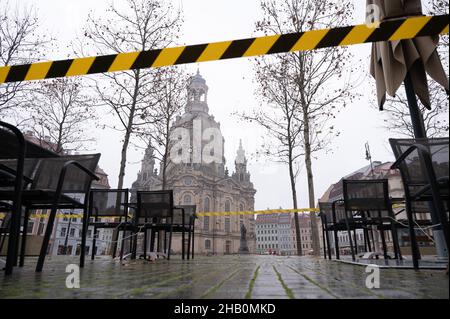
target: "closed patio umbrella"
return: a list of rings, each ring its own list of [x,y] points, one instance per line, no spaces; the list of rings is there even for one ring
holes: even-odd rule
[[[378,105],[381,111],[386,99],[386,93],[393,97],[402,83],[404,83],[415,138],[426,138],[426,132],[422,115],[417,102],[416,95],[427,109],[431,109],[430,99],[427,78],[427,74],[448,92],[449,88],[449,82],[436,49],[439,41],[439,36],[427,36],[404,40],[373,43],[371,56],[370,71],[376,82]],[[367,0],[367,5],[376,5],[379,10],[381,22],[389,20],[422,15],[421,0]],[[435,231],[436,246],[439,256],[445,257],[445,239],[441,231]],[[432,213],[433,224],[438,222],[437,215],[434,208],[430,206]],[[419,255],[417,247],[413,248],[413,257]]]

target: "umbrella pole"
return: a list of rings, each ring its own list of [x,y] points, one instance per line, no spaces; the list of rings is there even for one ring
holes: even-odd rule
[[[404,84],[407,97],[410,114],[415,138],[426,138],[426,132],[423,117],[418,105],[414,90],[412,79],[409,70],[405,76]],[[442,230],[433,230],[436,251],[439,259],[448,259],[448,253],[446,250],[446,244],[445,237]],[[429,205],[431,214],[432,224],[439,224],[439,218],[437,218],[437,212],[433,202],[429,202]],[[420,257],[417,245],[417,243],[414,238],[415,243],[410,243],[414,246],[413,249],[413,259],[415,255]]]
[[[413,86],[412,80],[409,71],[408,71],[405,78],[404,82],[408,103],[411,119],[412,124],[415,138],[426,138],[426,134],[423,117],[418,105]]]

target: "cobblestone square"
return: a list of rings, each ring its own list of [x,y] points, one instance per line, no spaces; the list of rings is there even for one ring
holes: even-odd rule
[[[152,262],[141,260],[121,263],[106,257],[87,262],[85,268],[80,270],[80,288],[66,289],[66,266],[72,263],[77,264],[78,259],[63,257],[49,257],[42,273],[34,273],[36,258],[28,258],[23,269],[16,268],[12,276],[0,278],[0,298],[171,298],[186,298],[230,299],[234,298],[307,299],[390,298],[400,298],[415,299],[430,298],[449,299],[449,279],[444,270],[424,270],[416,271],[408,269],[380,269],[380,289],[367,289],[365,283],[368,275],[365,271],[365,267],[310,257],[248,256],[236,256],[209,257],[199,256],[192,260],[181,260],[178,255],[169,261],[162,259]]]

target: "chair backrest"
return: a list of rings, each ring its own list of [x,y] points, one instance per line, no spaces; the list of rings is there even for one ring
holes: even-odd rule
[[[90,217],[123,217],[127,219],[128,209],[128,197],[129,193],[128,189],[92,189],[90,193],[90,197],[89,206]]]
[[[344,206],[347,211],[387,211],[391,209],[389,194],[388,181],[387,179],[365,180],[349,180],[343,179],[343,184]]]
[[[181,225],[183,224],[182,215],[182,209],[184,209],[185,216],[184,217],[184,225],[189,225],[191,219],[196,217],[195,216],[196,210],[196,205],[177,205],[174,209],[173,219],[173,223],[176,224]]]
[[[173,190],[162,190],[158,191],[137,191],[137,216],[139,220],[143,219],[147,220],[153,218],[162,218],[173,217]]]
[[[449,176],[449,138],[435,138],[431,139],[389,139],[390,144],[397,159],[408,149],[415,144],[420,144],[426,147],[431,155],[432,165],[437,179],[444,178]],[[418,187],[429,184],[424,168],[422,160],[419,157],[419,152],[415,148],[399,166],[404,184],[412,187],[417,186]]]
[[[326,223],[324,224],[329,225],[333,224],[332,207],[332,203],[326,202],[319,202],[319,207],[321,215],[322,223]]]
[[[336,223],[344,223],[346,218],[346,214],[345,207],[342,201],[343,200],[338,200],[334,202],[334,213],[336,221]]]
[[[0,159],[0,171],[3,171],[5,174],[5,182],[10,182],[14,180],[16,175],[17,167],[17,159]],[[24,163],[23,172],[24,177],[33,180],[37,171],[41,159],[33,158],[24,159]],[[24,187],[28,185],[27,180],[25,180]],[[1,181],[0,186],[1,188]]]
[[[42,159],[37,171],[31,187],[33,189],[43,189],[56,190],[61,171],[66,163],[70,161],[76,161],[90,171],[95,172],[101,154],[89,154],[87,155],[67,155],[55,158],[50,158]],[[89,190],[93,178],[77,167],[73,165],[69,165],[67,168],[64,183],[62,189],[62,193],[77,193],[86,194]]]

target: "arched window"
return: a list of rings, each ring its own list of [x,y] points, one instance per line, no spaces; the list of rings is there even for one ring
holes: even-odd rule
[[[231,204],[229,200],[226,200],[225,203],[225,212],[230,212],[231,206]]]
[[[192,199],[191,195],[187,194],[185,196],[184,194],[183,203],[186,204],[190,204],[192,203]]]
[[[204,216],[203,225],[204,230],[209,230],[209,225],[210,221],[209,220],[209,216]]]
[[[241,203],[239,206],[239,210],[242,211],[244,211],[244,205]]]
[[[210,212],[210,201],[209,197],[206,197],[204,200],[204,212]]]

